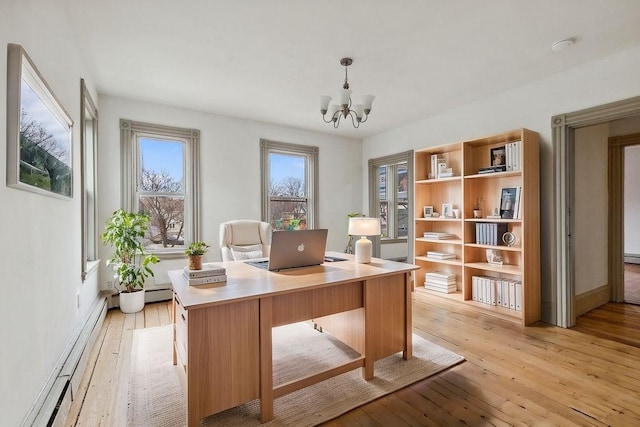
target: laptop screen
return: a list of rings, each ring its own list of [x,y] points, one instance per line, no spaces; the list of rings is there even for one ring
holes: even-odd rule
[[[328,229],[314,229],[312,230],[278,231],[274,231],[272,235],[270,255],[268,261],[250,261],[247,263],[273,271],[289,268],[318,265],[323,264],[326,247]]]

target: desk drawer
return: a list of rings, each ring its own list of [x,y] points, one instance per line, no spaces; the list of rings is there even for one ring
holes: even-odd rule
[[[183,345],[186,351],[188,342],[187,340],[188,336],[187,331],[187,325],[188,321],[187,320],[186,311],[183,313],[177,313],[175,326],[176,328],[176,335],[177,341],[180,341]]]

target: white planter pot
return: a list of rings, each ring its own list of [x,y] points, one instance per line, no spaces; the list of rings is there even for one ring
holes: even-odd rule
[[[121,292],[119,295],[119,304],[120,308],[123,313],[135,313],[140,311],[144,308],[145,302],[145,290],[143,289],[136,292],[129,293]]]

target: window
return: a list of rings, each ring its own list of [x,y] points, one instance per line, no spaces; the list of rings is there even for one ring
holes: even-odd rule
[[[145,241],[146,249],[158,255],[167,254],[183,255],[185,247],[188,243],[198,240],[198,194],[199,170],[198,165],[199,131],[195,130],[132,122],[121,119],[121,128],[123,147],[123,181],[124,209],[146,213],[150,219],[150,226]]]
[[[262,220],[270,223],[274,230],[292,230],[310,228],[314,228],[318,210],[317,201],[317,194],[318,148],[314,147],[261,140],[262,194]]]
[[[96,182],[98,115],[96,107],[85,85],[84,79],[81,79],[81,120],[80,124],[81,140],[81,207],[82,261],[82,281],[86,279],[88,268],[88,263],[96,260],[97,248],[96,244],[98,233],[96,217],[97,211]]]

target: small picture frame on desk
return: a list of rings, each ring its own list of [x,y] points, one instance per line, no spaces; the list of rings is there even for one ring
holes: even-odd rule
[[[423,217],[426,218],[432,217],[433,213],[433,206],[423,206]]]

